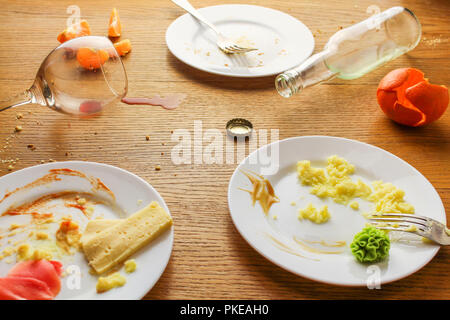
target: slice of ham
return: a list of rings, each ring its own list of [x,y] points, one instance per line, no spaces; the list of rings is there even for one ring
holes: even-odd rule
[[[48,286],[48,288],[54,297],[58,294],[61,288],[61,282],[59,277],[61,273],[62,264],[56,261],[40,260],[31,260],[29,261],[24,261],[15,265],[9,272],[7,277],[11,277],[32,278],[41,281]]]
[[[4,278],[0,278],[0,300],[50,300],[54,298],[53,294],[46,283],[37,279],[33,278],[19,277],[11,277],[9,276]]]

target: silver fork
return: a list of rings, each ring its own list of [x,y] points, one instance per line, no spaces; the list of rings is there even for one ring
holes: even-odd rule
[[[369,219],[372,225],[381,230],[403,231],[413,233],[433,241],[441,245],[450,245],[450,230],[443,224],[433,219],[427,217],[410,214],[390,213],[386,213],[379,216],[371,216]]]
[[[185,10],[200,21],[212,29],[217,35],[217,39],[216,43],[219,48],[226,53],[231,54],[240,54],[252,51],[257,50],[256,48],[252,48],[244,47],[238,45],[231,39],[222,34],[214,25],[207,20],[186,0],[171,0],[171,1]]]

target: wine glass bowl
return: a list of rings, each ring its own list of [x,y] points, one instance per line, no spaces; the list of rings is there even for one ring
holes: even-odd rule
[[[120,57],[111,41],[107,37],[95,36],[84,36],[67,41],[56,48],[48,55],[41,65],[37,73],[35,81],[31,88],[25,91],[21,98],[4,106],[0,111],[12,107],[29,103],[35,103],[45,106],[62,113],[81,116],[97,113],[113,103],[123,98],[127,92],[127,75]]]

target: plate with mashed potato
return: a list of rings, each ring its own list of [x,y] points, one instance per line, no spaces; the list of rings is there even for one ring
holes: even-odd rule
[[[323,136],[305,136],[286,139],[264,146],[250,154],[237,168],[231,178],[228,191],[228,201],[231,217],[237,229],[252,247],[269,260],[294,274],[317,281],[341,286],[365,286],[372,288],[403,278],[421,269],[436,255],[440,246],[411,233],[392,231],[388,233],[374,228],[369,222],[368,217],[392,212],[424,215],[444,223],[446,219],[445,210],[439,195],[431,184],[420,172],[403,160],[380,148],[360,142],[343,138]]]
[[[131,300],[143,298],[158,280],[164,271],[171,255],[173,240],[173,222],[168,208],[160,194],[143,179],[125,170],[105,164],[79,161],[69,161],[44,164],[13,172],[0,178],[0,299],[58,299],[109,300],[124,299]],[[34,279],[16,277],[18,272],[22,274],[33,275]]]

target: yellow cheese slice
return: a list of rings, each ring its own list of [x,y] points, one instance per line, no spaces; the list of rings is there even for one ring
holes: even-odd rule
[[[86,243],[96,236],[101,232],[114,225],[115,225],[121,221],[123,220],[121,219],[96,219],[94,220],[90,220],[86,226],[81,238],[81,244]]]
[[[149,243],[172,225],[172,219],[168,213],[156,202],[152,202],[151,204],[125,219],[117,220],[120,222],[111,225],[102,231],[87,235],[82,242],[82,247],[85,255],[92,268],[99,274],[109,270],[118,264],[124,261],[142,247]],[[87,230],[97,230],[100,226],[99,220],[93,220],[88,223]],[[95,225],[88,226],[92,221]]]

